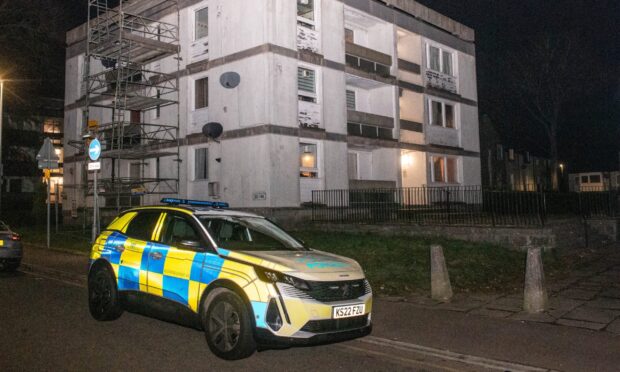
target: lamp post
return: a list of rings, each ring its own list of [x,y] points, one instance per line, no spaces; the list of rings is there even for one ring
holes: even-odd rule
[[[3,118],[3,98],[4,84],[4,80],[0,80],[0,216],[2,216],[2,201],[3,179],[3,172],[2,151],[2,140]]]

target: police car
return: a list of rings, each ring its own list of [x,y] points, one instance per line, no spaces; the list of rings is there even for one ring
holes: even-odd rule
[[[230,360],[248,357],[260,346],[322,343],[364,336],[371,332],[372,291],[361,267],[352,259],[310,249],[265,218],[252,214],[229,210],[227,203],[176,199],[163,199],[162,206],[144,207],[128,210],[117,217],[101,234],[92,247],[88,280],[90,312],[95,319],[102,321],[113,320],[121,316],[129,294],[140,294],[141,298],[169,302],[190,312],[205,333],[209,348],[219,357]]]

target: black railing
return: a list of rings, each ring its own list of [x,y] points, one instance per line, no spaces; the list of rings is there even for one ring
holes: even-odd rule
[[[619,193],[615,191],[580,193],[554,193],[486,190],[477,186],[469,187],[407,188],[352,190],[335,190],[313,191],[313,220],[319,222],[354,223],[409,223],[421,225],[501,226],[542,226],[551,215],[575,215],[586,218],[599,217],[620,217]]]

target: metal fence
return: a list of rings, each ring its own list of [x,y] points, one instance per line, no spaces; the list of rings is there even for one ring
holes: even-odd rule
[[[355,190],[329,190],[313,191],[312,213],[314,221],[321,222],[350,223],[409,223],[421,225],[503,226],[543,226],[550,215],[577,215],[583,217],[619,217],[619,195],[617,191],[570,193],[556,193],[486,190],[478,186],[468,187],[402,188]]]

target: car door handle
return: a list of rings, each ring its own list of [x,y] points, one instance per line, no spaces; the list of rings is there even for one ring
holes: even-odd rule
[[[159,252],[155,252],[150,254],[150,257],[155,260],[161,260],[163,258],[163,254]]]
[[[120,253],[123,253],[125,249],[124,245],[118,245],[114,247],[114,250]]]

